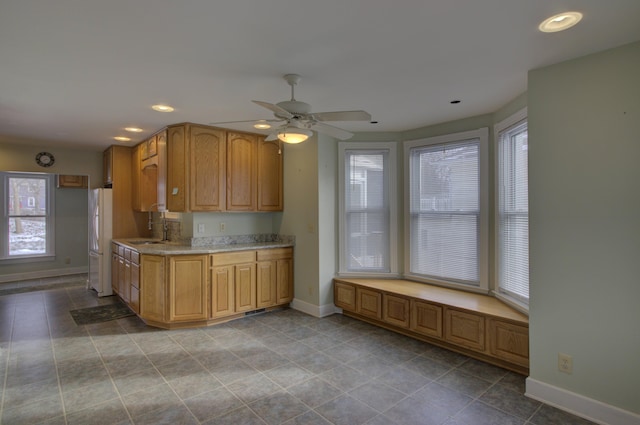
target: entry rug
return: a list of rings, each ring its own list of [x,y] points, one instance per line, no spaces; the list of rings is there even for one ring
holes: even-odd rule
[[[112,304],[75,310],[71,310],[70,313],[77,325],[86,325],[110,321],[134,315],[134,314],[127,306],[120,302]]]

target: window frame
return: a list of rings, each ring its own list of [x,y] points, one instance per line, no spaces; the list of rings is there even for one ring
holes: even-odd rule
[[[393,278],[399,277],[398,266],[398,239],[397,224],[398,220],[397,173],[397,142],[338,142],[338,149],[338,247],[338,275],[344,277],[367,277],[371,276]],[[362,151],[363,153],[383,150],[388,151],[388,169],[386,173],[387,179],[387,192],[389,212],[389,245],[388,249],[389,261],[389,271],[349,271],[344,258],[347,248],[346,220],[345,189],[346,182],[345,157],[347,151]]]
[[[489,292],[489,195],[489,130],[486,126],[475,130],[407,141],[404,142],[404,181],[403,185],[404,195],[404,277],[411,280],[473,292],[485,293]],[[435,145],[454,144],[476,138],[479,142],[479,210],[478,249],[478,286],[430,277],[411,273],[411,149]]]
[[[45,173],[27,172],[12,172],[0,171],[0,191],[2,211],[2,220],[0,220],[0,234],[2,239],[0,242],[0,264],[15,264],[33,262],[51,261],[55,259],[55,175]],[[10,178],[41,179],[45,180],[45,187],[47,192],[45,198],[46,208],[47,214],[43,216],[45,218],[46,236],[45,252],[40,254],[14,255],[9,255],[9,233],[10,229],[9,222],[9,206],[10,202],[9,197],[10,191],[9,184]]]
[[[500,287],[499,274],[501,257],[500,254],[500,193],[500,163],[499,159],[500,151],[500,133],[508,129],[517,125],[523,121],[527,121],[528,128],[528,108],[525,107],[499,122],[494,125],[494,154],[495,168],[494,195],[495,193],[494,206],[494,260],[493,264],[495,272],[494,286],[491,292],[492,295],[519,311],[528,315],[529,309],[529,304],[517,298],[505,293],[500,292]],[[529,236],[530,234],[530,220],[528,220]],[[530,280],[529,282],[529,294],[530,292]]]

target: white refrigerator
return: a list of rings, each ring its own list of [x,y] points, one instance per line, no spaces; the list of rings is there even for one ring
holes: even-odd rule
[[[91,189],[89,199],[89,270],[88,287],[93,288],[100,297],[112,295],[111,276],[111,250],[112,228],[112,199],[113,201],[112,189],[107,188]]]

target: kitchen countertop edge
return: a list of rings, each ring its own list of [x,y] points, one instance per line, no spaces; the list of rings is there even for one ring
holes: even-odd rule
[[[204,246],[191,246],[177,243],[167,242],[162,242],[145,244],[135,243],[138,241],[150,241],[153,239],[141,238],[129,238],[125,239],[114,239],[112,242],[125,246],[136,251],[141,254],[154,255],[184,255],[211,254],[236,251],[280,248],[293,247],[295,244],[288,242],[261,242],[243,243],[227,244]]]

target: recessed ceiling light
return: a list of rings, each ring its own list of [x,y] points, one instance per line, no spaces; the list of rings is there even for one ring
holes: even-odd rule
[[[271,125],[266,122],[266,120],[258,120],[253,126],[254,128],[259,129],[267,129],[271,128]]]
[[[582,13],[573,11],[558,14],[550,17],[544,20],[539,26],[539,30],[543,32],[557,32],[565,30],[577,24],[582,18]]]
[[[153,110],[161,112],[170,112],[174,111],[174,108],[168,105],[158,104],[157,105],[153,105],[152,108]]]
[[[135,127],[126,127],[125,130],[129,132],[139,133],[143,131],[143,129]]]
[[[131,141],[131,139],[127,137],[120,136],[116,136],[112,138],[118,141],[125,142]]]

